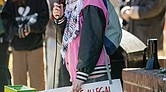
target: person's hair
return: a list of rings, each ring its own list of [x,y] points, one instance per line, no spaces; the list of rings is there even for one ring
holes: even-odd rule
[[[28,0],[12,0],[13,3],[17,3],[18,7],[19,6],[25,5]]]

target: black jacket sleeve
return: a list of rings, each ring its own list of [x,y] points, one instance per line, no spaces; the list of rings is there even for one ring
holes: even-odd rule
[[[81,36],[80,40],[80,44],[78,58],[79,61],[78,62],[77,68],[78,72],[82,72],[88,74],[88,75],[92,73],[98,61],[102,50],[103,44],[103,38],[106,24],[106,20],[103,12],[102,9],[99,8],[95,6],[88,6],[84,8],[82,12],[83,14],[83,20]]]
[[[143,19],[152,18],[159,15],[164,9],[166,10],[165,7],[166,9],[166,2],[163,0],[147,0],[144,5],[140,6],[139,7],[139,13],[140,19]]]
[[[37,22],[34,24],[30,25],[31,31],[31,32],[36,33],[43,33],[45,31],[46,27],[47,24],[49,20],[49,15],[50,17],[49,13],[50,15],[49,11],[48,6],[49,8],[47,0],[39,0],[39,2],[41,2],[38,9],[39,9],[38,12],[39,15],[38,16]]]
[[[5,30],[7,34],[12,35],[17,33],[18,27],[16,22],[14,16],[13,17],[14,11],[12,10],[13,8],[12,1],[11,0],[7,0],[5,5],[3,9],[2,8],[1,16],[2,22]]]

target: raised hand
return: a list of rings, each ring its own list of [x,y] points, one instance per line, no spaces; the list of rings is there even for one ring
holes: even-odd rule
[[[64,15],[64,11],[63,4],[54,3],[53,11],[53,15],[55,18],[56,19],[60,18]]]

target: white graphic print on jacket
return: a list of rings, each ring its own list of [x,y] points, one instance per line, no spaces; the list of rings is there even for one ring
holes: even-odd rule
[[[18,8],[18,12],[20,16],[18,17],[16,17],[16,21],[17,21],[19,27],[23,27],[22,26],[27,24],[30,25],[31,25],[35,23],[36,23],[38,15],[39,14],[35,13],[30,15],[28,15],[30,12],[30,8],[31,7],[27,6],[24,8],[25,7],[20,7]]]

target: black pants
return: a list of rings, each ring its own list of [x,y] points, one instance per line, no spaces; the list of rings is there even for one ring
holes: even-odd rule
[[[8,49],[8,43],[0,43],[0,92],[4,92],[4,85],[8,85],[11,84],[11,76],[8,68],[9,56],[8,51],[7,53]]]
[[[70,82],[70,76],[67,70],[65,64],[64,66],[63,62],[62,60],[60,64],[59,77],[59,82],[58,87],[60,87],[71,86],[72,84],[72,82]]]
[[[122,87],[123,87],[122,72],[123,68],[125,68],[125,62],[127,62],[127,54],[125,50],[121,47],[119,45],[119,47],[114,54],[110,56],[111,62],[111,75],[112,79],[120,79],[121,81]]]

